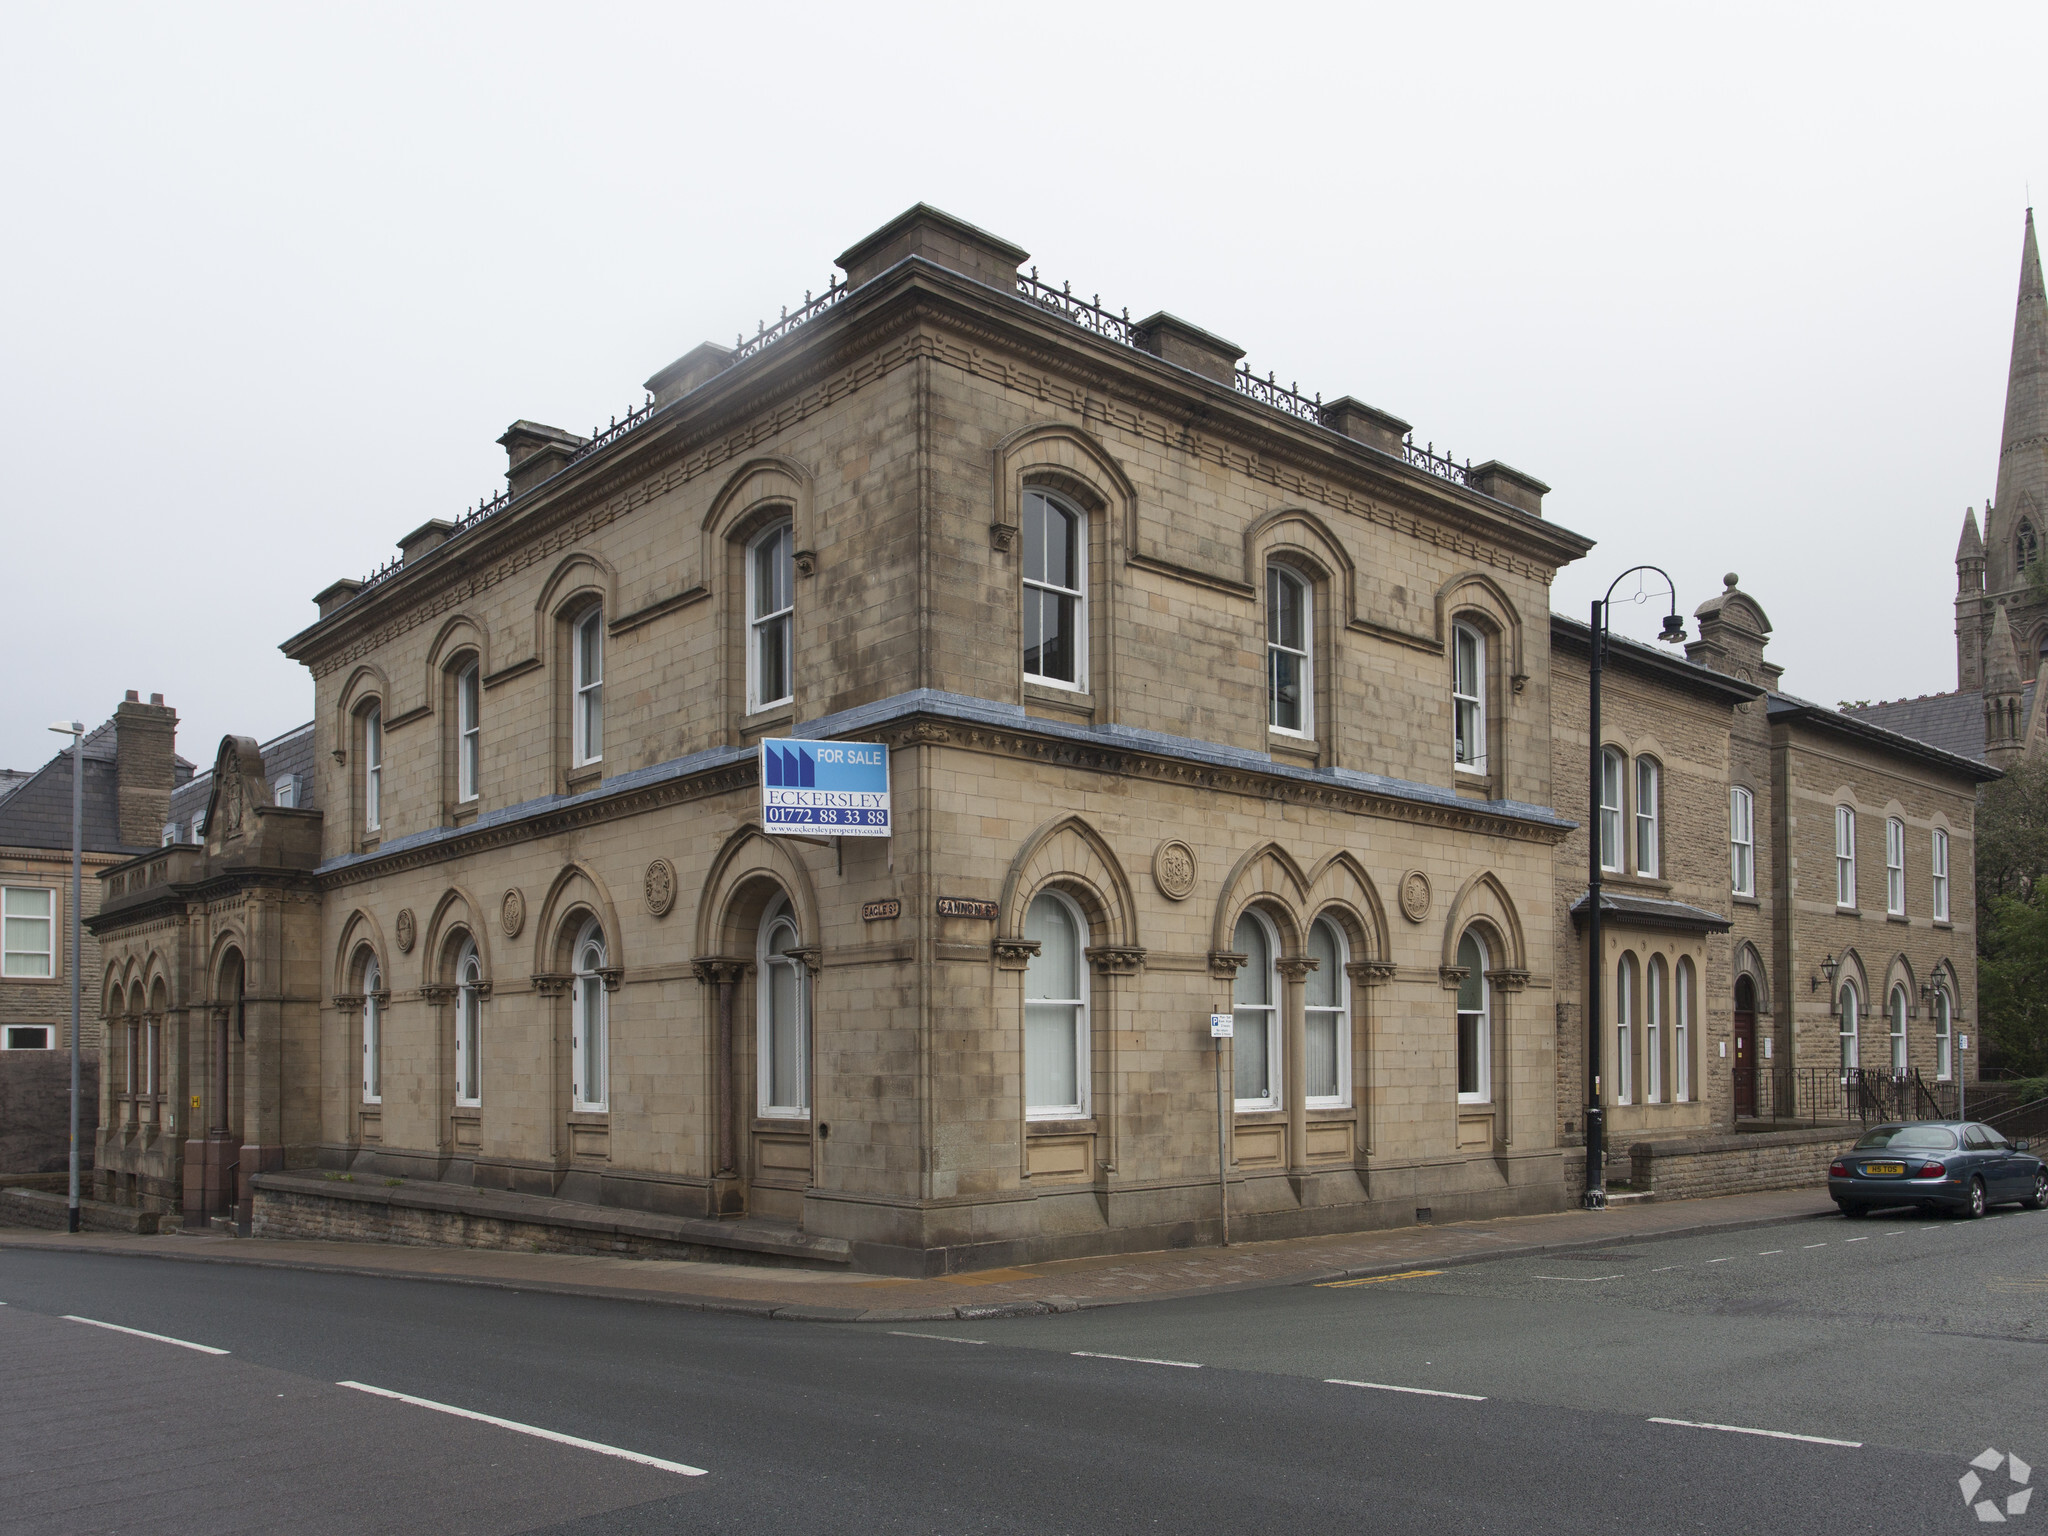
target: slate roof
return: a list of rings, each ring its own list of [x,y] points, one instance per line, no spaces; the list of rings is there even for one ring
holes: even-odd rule
[[[1643,926],[1675,929],[1694,932],[1724,932],[1733,927],[1730,919],[1711,910],[1672,900],[1646,897],[1609,890],[1603,885],[1601,896],[1602,919],[1618,918]],[[1583,925],[1589,905],[1589,892],[1582,891],[1569,909],[1576,925]]]
[[[1955,691],[1879,703],[1843,712],[1866,722],[1928,743],[1945,751],[1981,762],[1986,761],[1982,694],[1975,691]],[[2035,684],[2028,682],[2022,687],[2022,719],[2030,717]]]
[[[265,777],[275,789],[280,774],[292,774],[295,781],[295,807],[317,809],[314,722],[308,722],[260,745]],[[203,817],[212,789],[213,774],[211,769],[193,776],[173,791],[170,818],[180,842],[197,841],[192,825],[196,818]]]
[[[18,783],[0,802],[0,847],[69,850],[72,840],[72,751],[67,743],[43,766]],[[111,718],[83,737],[84,781],[81,811],[83,849],[94,852],[131,853],[141,849],[119,842],[115,722]]]

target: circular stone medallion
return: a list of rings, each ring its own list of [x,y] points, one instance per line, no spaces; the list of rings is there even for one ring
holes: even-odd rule
[[[1183,900],[1191,894],[1197,881],[1198,865],[1195,853],[1189,844],[1179,839],[1169,839],[1161,843],[1155,852],[1153,867],[1155,883],[1162,894],[1175,901]]]
[[[1400,903],[1404,916],[1410,921],[1419,924],[1428,917],[1433,899],[1429,880],[1422,871],[1410,869],[1402,876],[1400,884]]]
[[[676,890],[676,873],[671,862],[664,858],[655,858],[646,868],[644,879],[644,892],[648,911],[657,918],[665,916],[673,907]]]
[[[409,953],[413,947],[416,937],[416,922],[413,912],[409,909],[403,909],[397,916],[395,925],[397,946],[402,953]]]
[[[505,891],[501,908],[501,922],[507,937],[517,938],[525,921],[525,906],[523,896],[516,887]]]

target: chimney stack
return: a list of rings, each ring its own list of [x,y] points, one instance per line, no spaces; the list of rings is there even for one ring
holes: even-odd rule
[[[150,703],[140,703],[137,690],[130,690],[115,712],[115,752],[119,837],[124,846],[151,847],[160,841],[161,829],[169,817],[170,797],[176,778],[175,738],[177,722],[175,710],[163,704],[161,694],[152,694]]]

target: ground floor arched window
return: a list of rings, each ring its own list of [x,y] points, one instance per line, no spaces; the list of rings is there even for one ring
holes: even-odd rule
[[[796,921],[785,899],[773,904],[760,930],[758,956],[758,1104],[764,1116],[799,1117],[809,1114],[809,1019],[806,966],[795,952],[800,942]]]
[[[607,946],[601,926],[594,919],[580,932],[573,950],[572,1007],[572,1077],[573,1109],[582,1112],[602,1112],[608,1107],[609,1043],[608,994],[602,973],[607,964]]]

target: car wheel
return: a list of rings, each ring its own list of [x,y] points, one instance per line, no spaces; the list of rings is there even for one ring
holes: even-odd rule
[[[1843,1201],[1838,1203],[1839,1208],[1845,1218],[1854,1219],[1860,1219],[1867,1215],[1867,1207],[1859,1203]]]
[[[1986,1212],[1988,1203],[1985,1185],[1981,1177],[1972,1177],[1970,1184],[1966,1204],[1959,1213],[1967,1219],[1981,1218]]]
[[[2026,1209],[2039,1210],[2048,1207],[2048,1169],[2037,1170],[2030,1195],[2021,1202]]]

